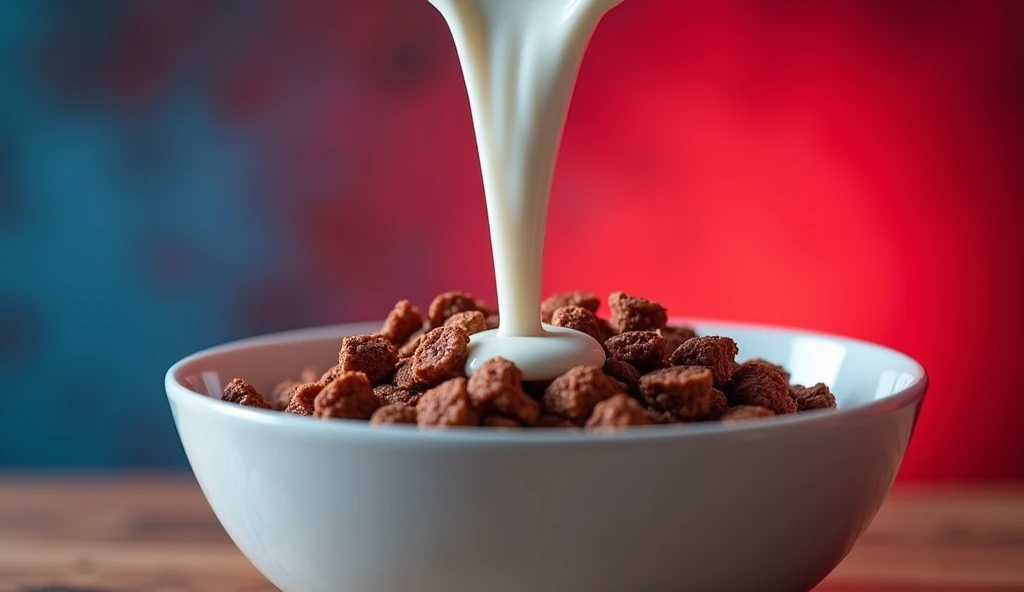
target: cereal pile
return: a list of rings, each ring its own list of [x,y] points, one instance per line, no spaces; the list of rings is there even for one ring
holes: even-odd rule
[[[464,292],[446,292],[433,299],[425,316],[406,299],[396,304],[377,333],[344,337],[337,364],[321,375],[311,369],[304,370],[297,380],[282,382],[266,397],[239,377],[225,387],[222,400],[243,405],[320,418],[366,420],[373,424],[416,424],[422,427],[480,426],[503,428],[581,427],[599,429],[709,421],[737,422],[836,406],[835,398],[824,384],[791,387],[786,369],[761,359],[737,364],[738,346],[725,336],[697,336],[691,328],[667,325],[666,308],[655,302],[616,291],[609,296],[610,319],[597,317],[600,299],[588,292],[557,293],[542,302],[543,321],[587,333],[603,344],[608,358],[603,367],[577,366],[551,381],[525,382],[518,366],[500,357],[485,362],[470,378],[464,374],[470,335],[497,326],[497,314],[485,303]]]

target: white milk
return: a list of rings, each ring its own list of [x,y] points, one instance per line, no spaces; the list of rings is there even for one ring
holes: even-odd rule
[[[623,0],[431,0],[449,24],[463,69],[475,128],[487,205],[500,315],[500,328],[472,335],[467,373],[473,372],[483,361],[499,355],[513,361],[523,370],[525,380],[551,379],[576,365],[604,365],[604,350],[594,339],[578,332],[541,324],[540,313],[543,248],[548,202],[556,158],[569,103],[582,56],[592,33],[603,13]]]

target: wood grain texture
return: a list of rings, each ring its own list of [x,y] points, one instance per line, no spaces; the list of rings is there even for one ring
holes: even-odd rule
[[[275,590],[240,554],[217,523],[194,481],[190,477],[159,475],[120,477],[43,476],[0,476],[0,592],[184,592],[188,591],[271,592]],[[858,546],[816,592],[999,592],[1024,591],[1024,487],[945,487],[895,490]]]

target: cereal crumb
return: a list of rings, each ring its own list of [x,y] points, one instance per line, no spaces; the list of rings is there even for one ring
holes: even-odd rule
[[[640,397],[640,392],[639,388],[640,380],[640,373],[636,368],[627,362],[616,359],[607,359],[603,368],[603,372],[610,377],[615,379],[626,386],[627,392],[635,397]]]
[[[627,331],[608,339],[604,344],[610,358],[628,363],[636,368],[642,374],[665,366],[664,349],[664,338],[653,331]]]
[[[635,399],[623,394],[618,394],[597,404],[585,425],[587,429],[612,430],[632,426],[652,425],[655,423],[644,409]]]
[[[664,338],[666,343],[665,354],[666,360],[681,345],[687,341],[697,336],[695,331],[691,327],[683,326],[668,326],[668,325],[658,330],[658,333]]]
[[[250,407],[265,409],[272,408],[264,400],[261,394],[251,385],[245,381],[239,378],[234,378],[224,389],[222,395],[221,400],[228,402]]]
[[[479,425],[480,417],[478,412],[471,403],[467,388],[467,379],[459,377],[449,380],[433,388],[422,395],[417,405],[417,423],[421,426],[447,427],[452,426],[470,426]]]
[[[742,405],[763,407],[779,415],[797,412],[797,403],[790,394],[789,385],[780,372],[771,365],[757,362],[746,362],[738,367],[729,382],[723,388],[728,397],[731,406],[738,406]]]
[[[395,371],[398,360],[397,352],[392,344],[381,336],[369,334],[344,337],[339,356],[339,363],[343,372],[363,372],[373,385],[381,384],[391,377]]]
[[[468,346],[469,338],[465,330],[457,326],[442,326],[431,330],[425,334],[412,358],[412,368],[415,379],[426,384],[435,385],[451,378],[462,376],[469,354]]]
[[[791,388],[791,395],[797,404],[798,411],[806,411],[820,409],[836,408],[836,399],[827,386],[823,383],[818,383],[811,387],[805,387],[801,385],[796,385]]]
[[[378,400],[374,394],[369,380],[364,372],[345,372],[330,383],[326,385],[314,399],[314,416],[320,418],[356,419],[367,420],[379,406]]]
[[[440,327],[453,315],[462,312],[481,310],[483,303],[466,292],[458,291],[451,291],[440,294],[433,299],[428,308],[428,318],[432,328]]]
[[[312,382],[295,386],[290,393],[289,398],[289,402],[284,410],[285,412],[299,415],[310,416],[314,414],[314,400],[323,388],[325,383],[321,382]]]
[[[542,321],[546,323],[552,323],[553,314],[557,309],[568,306],[576,306],[595,314],[600,306],[600,299],[593,293],[581,291],[557,293],[548,297],[541,302],[541,311]]]
[[[674,351],[670,357],[670,364],[674,366],[707,366],[712,372],[715,386],[720,386],[729,381],[738,366],[734,360],[739,351],[735,341],[728,337],[709,336],[705,337],[695,337],[688,340]]]
[[[408,404],[400,402],[395,402],[380,407],[374,411],[370,417],[369,422],[372,425],[403,424],[417,424],[417,413],[416,408]]]
[[[418,308],[411,304],[409,300],[399,300],[388,314],[379,333],[386,340],[396,347],[404,343],[413,335],[423,327],[423,318]]]
[[[579,306],[565,306],[555,310],[552,314],[550,324],[557,326],[572,329],[589,335],[600,343],[601,341],[601,335],[596,316],[591,311]]]
[[[611,325],[619,333],[630,331],[653,331],[664,327],[667,322],[667,316],[666,309],[658,303],[641,298],[628,295],[620,291],[610,294],[609,299],[610,310],[612,311]]]
[[[514,419],[500,415],[485,415],[482,419],[480,424],[481,426],[508,429],[518,429],[524,426]]]
[[[760,406],[740,405],[728,409],[720,420],[725,423],[735,423],[748,421],[762,418],[771,417],[775,415],[771,410]]]
[[[451,326],[456,325],[464,329],[469,336],[487,329],[487,324],[486,319],[483,313],[479,311],[464,311],[466,312],[455,313],[446,320],[444,326]]]
[[[708,368],[700,366],[673,366],[641,376],[640,390],[644,400],[652,409],[674,414],[680,419],[689,421],[697,419],[708,412],[711,400],[712,374]]]
[[[728,401],[726,395],[720,389],[712,388],[710,392],[710,403],[708,411],[698,419],[701,421],[715,421],[720,419],[728,408]]]
[[[374,387],[373,392],[382,405],[397,403],[403,403],[414,406],[420,395],[413,392],[408,389],[389,384]]]
[[[513,363],[501,357],[486,360],[469,378],[467,387],[471,402],[478,409],[485,412],[493,412],[514,418],[527,425],[535,423],[540,414],[540,408],[537,402],[528,396],[522,388],[522,371]]]
[[[570,420],[581,425],[591,414],[596,404],[621,392],[615,383],[596,366],[577,366],[555,379],[544,392],[543,403],[547,411]]]

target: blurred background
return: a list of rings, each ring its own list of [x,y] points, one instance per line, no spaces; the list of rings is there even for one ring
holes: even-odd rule
[[[8,1],[0,2],[0,382],[0,467],[186,467],[161,387],[165,368],[192,351],[224,341],[290,327],[381,318],[400,297],[425,305],[437,291],[460,288],[491,299],[494,293],[483,197],[466,95],[448,28],[426,0],[322,1]],[[956,0],[749,0],[715,3],[668,0],[629,0],[604,18],[585,59],[563,141],[549,218],[545,289],[629,290],[661,301],[675,314],[790,324],[852,335],[901,349],[921,360],[932,375],[932,389],[904,466],[902,480],[1024,479],[1024,386],[1016,380],[1024,358],[1024,2]]]

